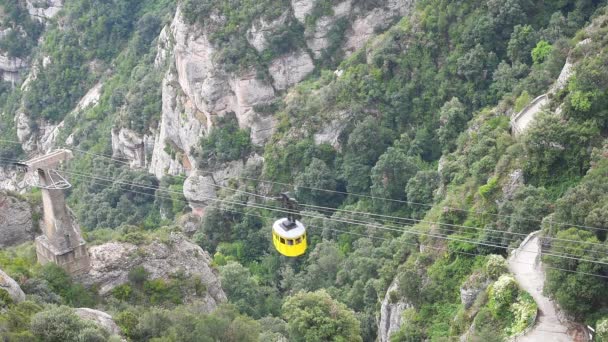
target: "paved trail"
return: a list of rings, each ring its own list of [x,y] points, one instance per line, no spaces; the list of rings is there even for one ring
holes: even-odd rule
[[[537,234],[533,233],[534,235],[522,244],[518,250],[510,256],[508,261],[510,270],[515,276],[520,286],[531,295],[537,304],[539,309],[538,319],[536,324],[529,333],[517,339],[518,342],[541,341],[568,342],[574,340],[567,333],[568,327],[560,322],[557,317],[557,313],[552,301],[542,294],[544,282],[544,273],[539,264],[535,263],[540,252],[539,240]]]

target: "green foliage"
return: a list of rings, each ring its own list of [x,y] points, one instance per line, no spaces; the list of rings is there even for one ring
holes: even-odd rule
[[[525,91],[520,94],[520,96],[516,99],[514,107],[514,111],[518,113],[526,107],[530,103],[532,99],[530,95],[527,91]]]
[[[251,152],[251,143],[249,131],[240,129],[234,113],[228,113],[225,117],[218,119],[216,126],[207,137],[203,138],[200,143],[201,149],[201,153],[199,157],[200,163],[202,167],[214,166],[220,163],[241,159],[246,157]]]
[[[396,200],[406,200],[406,186],[411,178],[413,178],[424,166],[423,162],[417,157],[412,157],[408,156],[400,150],[390,146],[385,153],[381,156],[376,164],[371,171],[371,178],[372,182],[371,191],[371,195],[381,198],[388,198]],[[390,203],[386,201],[379,200],[375,203],[384,211],[394,210],[396,206],[394,203]]]
[[[295,179],[296,195],[299,201],[305,203],[328,207],[329,206],[336,206],[336,201],[338,196],[330,192],[318,190],[321,189],[333,191],[337,190],[337,183],[334,171],[329,168],[325,162],[314,157],[311,162],[301,174]]]
[[[533,62],[536,64],[540,63],[546,60],[548,56],[552,53],[553,49],[553,47],[551,44],[544,40],[540,40],[532,51],[531,54]]]
[[[502,275],[508,271],[507,262],[502,256],[498,255],[488,255],[486,264],[484,266],[484,270],[487,275],[492,279],[498,279]]]
[[[524,149],[528,156],[525,171],[529,178],[541,184],[548,184],[561,177],[581,177],[589,167],[590,153],[589,146],[597,145],[598,133],[598,126],[588,121],[581,123],[574,122],[573,120],[565,121],[556,116],[540,113],[524,137]]]
[[[89,307],[94,306],[97,301],[96,294],[93,289],[87,289],[82,284],[73,282],[68,273],[58,266],[52,263],[48,263],[40,268],[37,276],[47,282],[51,290],[61,296],[65,303],[73,307]]]
[[[30,16],[24,2],[5,0],[1,0],[0,5],[3,14],[1,26],[6,30],[0,40],[0,51],[5,52],[7,57],[12,57],[23,58],[27,57],[35,46],[40,35],[44,27],[42,23]]]
[[[494,193],[498,188],[498,177],[493,177],[487,180],[489,181],[484,185],[480,186],[478,191],[479,195],[483,197],[485,199],[489,199]]]
[[[297,341],[362,341],[360,334],[360,328],[353,312],[347,309],[345,305],[332,299],[330,295],[324,290],[314,292],[300,292],[292,296],[288,297],[283,305],[283,315],[287,322],[290,340]]]
[[[509,306],[516,301],[519,291],[516,280],[510,275],[501,275],[498,279],[492,286],[489,293],[489,307],[493,315],[498,318],[503,317],[506,313]]]
[[[439,116],[439,121],[440,127],[437,132],[438,138],[443,150],[448,152],[453,150],[455,146],[455,141],[460,132],[465,128],[467,123],[470,118],[466,109],[458,99],[459,98],[454,97],[450,101],[445,103],[441,108]]]
[[[551,254],[558,255],[566,252],[573,256],[573,259],[569,259],[552,256],[545,256],[543,260],[553,267],[574,271],[574,273],[549,270],[545,287],[546,291],[555,297],[560,306],[571,313],[581,318],[598,307],[602,297],[606,295],[606,279],[590,276],[584,273],[601,274],[606,271],[606,267],[600,264],[577,260],[576,258],[587,258],[594,253],[600,253],[605,250],[600,246],[590,246],[584,249],[578,248],[580,242],[598,243],[597,239],[592,232],[575,228],[571,228],[557,233],[556,237],[565,241],[556,241],[551,248]]]
[[[36,314],[32,317],[31,324],[31,332],[40,340],[52,342],[75,341],[106,341],[109,336],[108,332],[100,328],[94,323],[80,319],[70,308],[64,306],[60,306],[43,311]]]
[[[280,300],[276,291],[272,288],[259,285],[257,280],[251,276],[250,271],[246,268],[235,262],[230,262],[220,268],[220,272],[223,288],[230,302],[236,305],[239,311],[255,318],[260,318],[272,314],[276,315],[279,311],[280,307]]]

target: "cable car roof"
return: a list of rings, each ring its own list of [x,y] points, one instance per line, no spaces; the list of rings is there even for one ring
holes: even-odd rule
[[[287,230],[283,227],[282,223],[288,219],[286,218],[282,218],[274,222],[273,227],[273,231],[283,238],[292,239],[303,236],[306,231],[304,226],[301,222],[296,220],[296,227],[289,230]]]

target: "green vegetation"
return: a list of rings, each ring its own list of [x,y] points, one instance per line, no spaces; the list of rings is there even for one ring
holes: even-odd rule
[[[241,159],[245,158],[250,153],[252,148],[249,131],[240,129],[235,113],[228,113],[226,116],[218,119],[216,124],[216,128],[212,129],[208,136],[201,139],[200,145],[201,149],[200,157],[198,156],[200,166],[204,168],[209,167],[213,167],[220,163]]]
[[[597,325],[600,339],[606,336],[606,280],[588,274],[607,274],[606,265],[554,256],[562,252],[588,261],[606,254],[606,231],[583,227],[606,227],[608,220],[607,182],[608,80],[605,21],[583,32],[588,20],[607,16],[599,1],[468,1],[420,0],[414,10],[368,46],[342,62],[338,46],[353,18],[344,18],[329,30],[331,45],[317,63],[318,73],[288,91],[290,95],[254,110],[275,116],[279,125],[267,146],[253,146],[248,129],[241,128],[233,112],[216,119],[209,134],[201,138],[196,162],[203,171],[219,170],[226,162],[244,160],[255,152],[264,154],[263,168],[247,167],[246,177],[293,184],[301,204],[328,207],[316,212],[307,207],[302,220],[308,227],[309,250],[304,257],[289,261],[274,252],[267,229],[278,216],[271,210],[241,207],[246,203],[271,205],[234,189],[266,195],[291,190],[288,186],[232,178],[217,195],[226,202],[210,204],[192,239],[212,255],[229,302],[210,314],[202,314],[198,304],[207,294],[202,280],[175,273],[165,279],[152,279],[146,268],[134,268],[126,281],[104,298],[70,279],[62,270],[52,266],[37,267],[31,245],[0,252],[0,267],[19,281],[30,300],[16,305],[0,292],[0,332],[14,339],[64,339],[101,340],[111,338],[104,332],[81,321],[66,306],[97,306],[110,312],[131,341],[216,341],[297,340],[375,341],[379,306],[391,284],[398,284],[387,298],[411,304],[393,341],[458,339],[474,324],[473,337],[486,341],[502,340],[520,333],[532,322],[537,306],[507,272],[504,256],[530,232],[541,229],[543,237],[559,237],[548,247],[546,292],[579,321]],[[14,116],[22,105],[32,118],[64,123],[63,140],[71,133],[75,148],[97,154],[111,155],[110,129],[128,128],[142,135],[157,131],[161,108],[161,80],[168,66],[154,66],[156,37],[176,8],[170,1],[70,1],[57,22],[51,22],[34,59],[39,77],[23,90],[2,86],[1,139],[16,140]],[[183,195],[183,177],[166,177],[159,181],[145,172],[130,170],[117,163],[80,155],[65,169],[74,185],[68,198],[91,244],[121,241],[139,246],[154,240],[168,244],[180,216],[189,211]],[[290,5],[289,1],[229,1],[185,0],[181,2],[187,22],[204,27],[217,50],[213,62],[228,72],[263,66],[278,55],[305,47],[304,32],[333,10],[334,1],[317,1],[304,26],[291,17],[268,37],[267,51],[256,52],[246,40],[247,31],[256,20],[276,21]],[[520,111],[554,82],[568,55],[577,63],[566,87],[552,95],[550,104],[520,138],[509,132],[509,114]],[[84,93],[99,81],[104,85],[97,107],[71,112]],[[331,144],[315,144],[316,134],[338,119],[340,133]],[[24,152],[0,141],[0,158],[18,158]],[[460,297],[460,288],[477,290],[473,303],[465,308]],[[175,157],[184,152],[167,143],[166,152]],[[357,6],[375,6],[372,2],[356,1]],[[377,214],[354,216],[349,210]],[[331,72],[340,62],[341,77]],[[28,43],[15,51],[29,53]],[[575,47],[585,37],[592,41]]]

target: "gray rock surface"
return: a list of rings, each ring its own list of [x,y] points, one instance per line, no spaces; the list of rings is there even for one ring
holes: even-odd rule
[[[10,57],[0,54],[0,80],[13,83],[14,84],[20,81],[22,72],[28,68],[28,64],[23,60],[19,58],[14,57]]]
[[[0,269],[0,289],[7,291],[10,296],[15,303],[18,303],[25,300],[25,295],[16,281],[10,277]]]
[[[144,168],[148,163],[147,157],[148,153],[152,151],[154,147],[154,140],[153,136],[149,135],[140,136],[139,134],[131,130],[122,127],[120,130],[114,129],[112,131],[112,144],[113,158],[124,159],[129,161],[132,168]]]
[[[384,7],[380,6],[375,8],[354,20],[349,31],[346,34],[346,41],[343,48],[347,56],[363,47],[367,41],[374,36],[376,32],[386,30],[394,21],[394,19],[407,15],[413,6],[415,0],[390,0],[385,2]]]
[[[289,53],[273,60],[269,66],[269,72],[273,79],[275,88],[279,90],[284,90],[293,85],[301,81],[313,71],[315,67],[312,58],[305,51],[301,50],[295,52]]]
[[[0,191],[0,248],[18,245],[28,241],[32,241],[35,237],[34,226],[32,216],[32,209],[29,203],[18,199]]]
[[[509,174],[507,181],[502,188],[503,197],[503,201],[512,199],[515,193],[520,187],[524,185],[524,175],[523,170],[517,169]]]
[[[40,21],[44,22],[53,17],[63,8],[63,0],[26,0],[26,6],[29,13],[31,17]]]
[[[226,301],[226,296],[222,289],[217,271],[210,266],[211,258],[208,253],[186,239],[183,235],[172,232],[168,243],[157,241],[139,246],[130,243],[112,242],[97,246],[93,246],[89,249],[91,264],[91,268],[88,274],[79,276],[78,280],[89,286],[96,285],[101,295],[106,295],[116,287],[128,282],[128,272],[137,266],[142,266],[149,272],[149,279],[161,278],[166,279],[171,275],[181,271],[187,276],[198,276],[207,287],[207,295],[202,299],[207,312],[213,311],[218,304]]]
[[[398,282],[394,281],[389,287],[381,305],[380,318],[378,329],[378,340],[381,342],[386,342],[390,341],[390,337],[394,332],[398,331],[403,323],[402,315],[404,311],[413,306],[400,298],[396,303],[391,302],[391,292],[398,291]]]
[[[304,25],[306,16],[310,14],[312,11],[317,0],[291,0],[291,3],[295,18]]]
[[[289,12],[284,12],[283,14],[271,21],[267,21],[263,18],[259,18],[258,20],[254,21],[251,28],[247,32],[247,39],[250,45],[254,47],[258,52],[262,52],[266,49],[268,45],[268,41],[267,37],[269,37],[276,33],[280,28],[284,26],[288,18]]]
[[[184,183],[183,188],[184,197],[188,200],[195,215],[202,216],[206,206],[213,203],[213,200],[217,197],[216,194],[217,189],[213,177],[199,172],[195,172],[189,176]]]
[[[122,331],[114,321],[112,317],[108,313],[101,311],[88,308],[75,308],[74,311],[76,315],[85,320],[91,321],[95,323],[99,326],[107,331],[112,335],[121,335]]]

